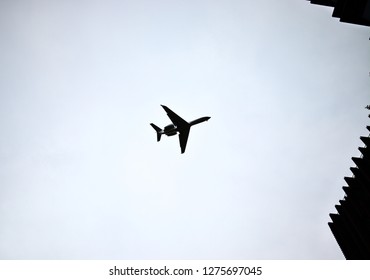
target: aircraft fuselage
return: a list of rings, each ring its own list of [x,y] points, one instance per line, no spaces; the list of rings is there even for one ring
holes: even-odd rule
[[[181,131],[178,127],[173,124],[168,124],[170,125],[165,126],[161,133],[166,135],[168,136],[172,136],[177,135],[177,132],[181,132]],[[198,124],[202,122],[207,121],[211,118],[209,117],[202,117],[200,118],[199,118],[190,122],[189,123],[190,127],[191,126]]]

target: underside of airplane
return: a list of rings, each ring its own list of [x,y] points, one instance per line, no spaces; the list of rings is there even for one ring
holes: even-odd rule
[[[152,123],[150,124],[155,130],[157,134],[157,141],[160,141],[162,135],[164,134],[168,136],[173,136],[179,133],[179,140],[181,149],[181,153],[184,153],[186,148],[187,143],[191,126],[201,123],[210,119],[210,117],[202,117],[192,121],[188,122],[183,119],[166,106],[161,105],[166,112],[172,123],[166,126],[162,129],[154,124]]]

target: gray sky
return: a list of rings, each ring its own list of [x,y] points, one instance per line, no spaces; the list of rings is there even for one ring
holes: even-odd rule
[[[359,156],[360,136],[367,135],[368,113],[364,108],[369,102],[369,33],[366,27],[340,23],[331,16],[333,9],[296,0],[242,1],[233,0],[217,1],[194,0],[180,1],[19,1],[0,1],[0,259],[343,259],[342,254],[328,226],[330,212],[335,212],[334,206],[343,196],[344,176],[350,176],[351,156]],[[164,104],[188,121],[203,116],[211,116],[210,121],[192,128],[186,153],[181,155],[177,137],[165,137],[158,143],[151,122],[163,127],[171,122],[159,104]]]

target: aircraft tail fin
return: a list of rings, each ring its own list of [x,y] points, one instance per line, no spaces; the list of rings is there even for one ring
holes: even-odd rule
[[[157,141],[159,142],[161,138],[161,135],[163,134],[159,133],[163,130],[154,124],[152,122],[150,125],[156,130],[157,134]]]

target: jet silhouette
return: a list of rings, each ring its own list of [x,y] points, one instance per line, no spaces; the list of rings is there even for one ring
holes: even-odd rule
[[[188,138],[191,126],[198,124],[205,121],[209,121],[210,117],[202,117],[192,121],[188,122],[183,119],[167,107],[168,106],[161,105],[166,112],[172,123],[166,126],[162,129],[152,123],[150,125],[156,130],[157,136],[157,141],[159,142],[163,133],[168,136],[173,136],[179,133],[179,138],[181,150],[181,153],[184,153],[186,148]]]

